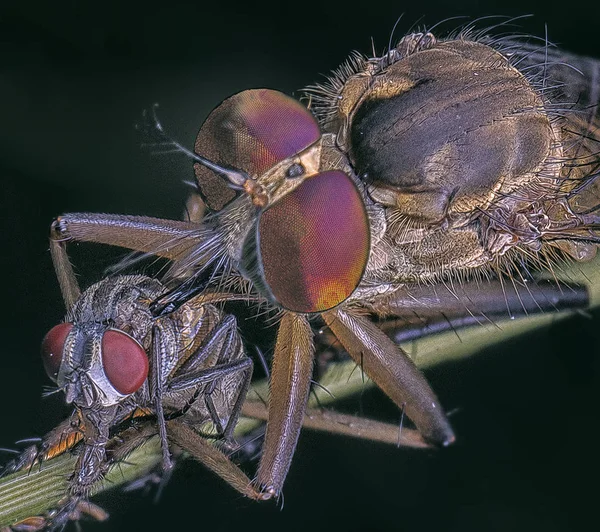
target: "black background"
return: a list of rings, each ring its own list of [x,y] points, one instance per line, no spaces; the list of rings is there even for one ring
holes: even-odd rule
[[[379,52],[386,46],[394,21],[404,12],[396,34],[407,32],[414,23],[431,25],[446,17],[535,14],[511,30],[544,36],[546,22],[550,39],[573,52],[600,57],[597,26],[600,8],[565,2],[559,9],[549,10],[548,3],[528,0],[485,3],[457,1],[450,8],[430,2],[410,7],[400,2],[366,2],[361,5],[337,2],[291,3],[260,7],[223,1],[192,6],[173,0],[159,4],[104,2],[26,3],[0,11],[0,158],[2,241],[0,376],[0,446],[12,447],[17,439],[45,433],[62,414],[60,399],[40,400],[42,386],[48,384],[38,359],[39,343],[46,331],[61,319],[63,309],[47,250],[47,230],[52,217],[64,211],[105,211],[179,218],[186,190],[181,181],[191,177],[189,161],[175,156],[153,156],[139,147],[142,140],[133,127],[143,108],[160,101],[164,126],[189,147],[205,115],[222,99],[244,88],[264,86],[292,93],[336,67],[353,48],[369,53],[372,36]],[[452,448],[436,453],[405,452],[383,446],[304,432],[285,489],[285,509],[244,499],[195,463],[187,463],[177,471],[156,505],[149,496],[114,494],[101,499],[113,516],[107,524],[84,523],[84,530],[152,529],[162,525],[178,529],[213,529],[362,530],[580,530],[595,514],[596,494],[591,490],[597,474],[596,432],[599,372],[598,313],[578,317],[482,353],[468,361],[436,368],[427,374],[447,410],[460,409],[452,419],[459,439]],[[82,245],[72,251],[84,281],[90,282],[119,255]],[[372,392],[363,398],[363,405],[394,421],[396,413],[383,396]],[[450,30],[463,21],[459,20],[444,25]]]

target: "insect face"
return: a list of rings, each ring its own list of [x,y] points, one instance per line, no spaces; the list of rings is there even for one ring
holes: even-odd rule
[[[260,89],[244,91],[228,99],[213,111],[200,130],[196,144],[197,153],[225,167],[243,171],[249,178],[243,185],[253,198],[254,189],[261,189],[259,211],[243,196],[216,219],[224,240],[230,243],[232,257],[239,257],[239,268],[268,300],[293,312],[308,313],[322,312],[338,305],[350,296],[360,282],[369,255],[370,239],[368,219],[360,192],[350,176],[339,170],[321,171],[321,135],[314,117],[298,102],[276,91]],[[199,188],[209,206],[220,208],[232,194],[229,184],[204,165],[196,163],[195,168]]]
[[[100,324],[91,327],[81,326],[76,323],[63,323],[50,330],[42,344],[42,359],[47,372],[65,392],[67,402],[89,408],[96,404],[103,407],[116,405],[140,388],[147,379],[149,366],[148,358],[144,349],[134,338],[120,330],[106,328]]]

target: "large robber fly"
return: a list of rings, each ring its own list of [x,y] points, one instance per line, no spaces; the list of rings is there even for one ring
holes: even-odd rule
[[[157,120],[153,124],[161,140],[193,157],[198,190],[210,212],[201,223],[104,214],[65,214],[53,224],[51,239],[56,250],[70,240],[105,243],[171,259],[168,280],[174,288],[157,300],[157,308],[168,314],[193,297],[207,303],[244,299],[279,311],[280,322],[273,357],[268,425],[256,485],[266,498],[280,494],[293,455],[310,387],[315,349],[311,324],[322,320],[363,371],[402,409],[429,442],[443,446],[452,443],[455,435],[435,394],[406,354],[371,319],[410,316],[416,311],[445,319],[451,325],[469,315],[506,313],[508,301],[517,304],[509,312],[555,306],[557,289],[530,282],[563,260],[585,261],[595,254],[599,240],[597,95],[589,91],[589,79],[598,74],[598,63],[581,61],[580,72],[569,67],[556,50],[467,30],[443,40],[426,31],[408,35],[380,57],[352,56],[326,83],[307,89],[310,111],[294,99],[269,89],[246,90],[225,100],[207,117],[197,137],[194,154],[166,136]],[[74,300],[64,265],[57,261],[57,271],[67,302]],[[568,291],[575,299],[557,302],[559,306],[585,306],[585,290]]]

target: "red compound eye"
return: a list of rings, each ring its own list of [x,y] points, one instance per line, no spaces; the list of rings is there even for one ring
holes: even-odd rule
[[[225,100],[211,113],[202,126],[196,141],[195,150],[198,154],[217,164],[242,170],[251,176],[259,176],[281,161],[294,156],[308,147],[319,139],[321,135],[318,124],[310,112],[299,102],[277,91],[266,89],[255,89],[241,92]],[[207,205],[214,210],[219,210],[235,197],[235,193],[222,178],[200,164],[195,164],[194,168],[200,190]]]
[[[293,191],[261,213],[256,230],[247,242],[245,267],[253,281],[283,307],[295,312],[308,313],[322,312],[338,305],[351,295],[361,280],[368,259],[370,247],[370,236],[368,220],[362,197],[352,180],[342,171],[327,171],[307,179]],[[254,259],[258,262],[249,264]]]
[[[148,376],[149,364],[146,353],[140,344],[130,336],[120,331],[114,330],[109,330],[104,333],[102,341],[102,360],[105,374],[112,385],[120,394],[127,395],[133,393],[140,388]]]
[[[47,333],[42,342],[41,349],[41,354],[44,367],[47,373],[52,380],[56,381],[61,365],[65,341],[73,326],[73,323],[63,323],[54,327]]]

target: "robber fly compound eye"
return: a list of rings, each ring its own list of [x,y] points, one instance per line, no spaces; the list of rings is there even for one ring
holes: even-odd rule
[[[369,224],[362,197],[351,179],[342,171],[327,171],[306,180],[297,188],[266,209],[259,215],[255,228],[247,237],[243,253],[242,266],[256,286],[272,300],[286,309],[303,313],[322,312],[338,305],[349,297],[358,285],[364,272],[369,254]]]
[[[304,178],[296,188],[286,192],[259,212],[244,242],[241,258],[240,268],[266,298],[277,305],[292,311],[302,313],[322,312],[338,305],[349,297],[357,287],[365,270],[370,250],[369,222],[361,194],[352,179],[342,171],[313,172],[310,176],[302,163],[294,162],[285,169],[283,177]],[[244,91],[226,100],[212,112],[199,133],[196,150],[215,157],[226,166],[235,166],[248,174],[261,176],[320,141],[321,134],[312,114],[297,101],[276,91],[260,89]],[[196,174],[199,186],[209,205],[222,202],[212,200],[212,190],[205,178],[211,167],[199,168],[203,163],[196,163]],[[228,185],[221,179],[223,187]]]

